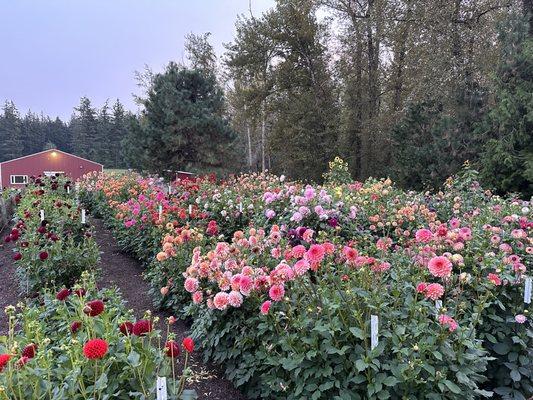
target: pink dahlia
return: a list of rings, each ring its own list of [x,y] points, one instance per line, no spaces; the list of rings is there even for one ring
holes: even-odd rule
[[[431,298],[429,299],[435,300],[439,299],[444,294],[444,290],[443,286],[437,283],[432,283],[426,286],[425,293],[426,297]]]
[[[293,267],[294,271],[297,274],[295,275],[301,276],[307,272],[309,270],[310,266],[307,260],[301,259],[295,263]]]
[[[527,319],[524,315],[520,314],[519,314],[515,316],[515,321],[520,324],[521,324],[525,323]]]
[[[190,293],[197,291],[199,284],[197,279],[193,278],[187,278],[184,285],[185,289]]]
[[[241,306],[243,302],[243,297],[241,293],[237,291],[231,291],[228,296],[228,302],[232,307],[236,307],[237,308]]]
[[[449,259],[443,256],[437,256],[429,260],[428,267],[430,273],[434,276],[443,278],[444,277],[450,277],[452,270],[452,264]]]
[[[217,309],[222,310],[226,309],[229,301],[227,292],[219,292],[214,296],[213,303],[213,304]]]
[[[203,300],[203,294],[201,291],[197,291],[193,293],[192,298],[194,304],[200,304]]]
[[[261,314],[265,315],[268,314],[271,305],[271,301],[269,300],[267,300],[261,305],[260,310]]]
[[[269,289],[269,294],[270,298],[274,301],[280,301],[283,297],[285,293],[284,286],[282,285],[274,285]]]
[[[433,236],[432,232],[428,229],[418,229],[415,234],[415,238],[417,242],[426,243],[430,242]]]
[[[439,323],[443,326],[448,327],[449,331],[451,332],[455,331],[458,327],[458,325],[456,321],[451,317],[447,315],[443,314],[439,316]]]
[[[323,259],[325,255],[325,250],[323,246],[319,244],[313,244],[306,253],[305,258],[311,263],[309,264],[315,265],[319,264]]]
[[[487,278],[495,285],[498,286],[502,284],[501,278],[496,274],[492,273],[489,273]]]

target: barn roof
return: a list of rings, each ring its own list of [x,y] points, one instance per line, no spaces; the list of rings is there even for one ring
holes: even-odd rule
[[[94,161],[69,153],[56,149],[50,149],[24,156],[13,159],[0,162],[0,165],[3,164],[9,163],[14,161],[26,158],[49,152],[56,152],[64,154],[73,157],[86,161],[99,165],[103,167],[103,164]]]

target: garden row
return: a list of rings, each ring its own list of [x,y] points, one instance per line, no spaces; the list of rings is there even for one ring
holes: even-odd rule
[[[4,240],[15,244],[13,258],[16,264],[21,290],[28,300],[5,309],[9,319],[8,335],[0,337],[0,399],[19,400],[30,399],[155,399],[158,377],[169,378],[168,390],[173,399],[183,398],[188,354],[193,351],[194,343],[189,337],[179,344],[170,335],[167,342],[162,342],[162,335],[154,328],[156,321],[148,312],[142,319],[136,320],[131,310],[127,310],[117,289],[98,288],[96,284],[96,266],[99,259],[99,250],[83,210],[78,206],[71,183],[61,178],[38,178],[16,197],[15,225]],[[185,365],[177,371],[177,358],[185,358]]]
[[[474,399],[493,395],[509,399],[525,399],[533,395],[533,334],[529,313],[531,277],[528,267],[533,259],[532,214],[530,201],[498,197],[478,186],[475,172],[465,168],[461,176],[450,178],[438,193],[403,192],[388,180],[351,181],[342,160],[335,160],[323,186],[306,185],[270,175],[242,175],[220,183],[212,179],[178,180],[167,187],[161,180],[130,174],[118,176],[99,174],[88,176],[82,183],[81,200],[105,219],[121,246],[146,264],[146,272],[156,304],[192,321],[193,337],[200,338],[204,357],[223,366],[228,377],[251,398],[282,399]]]

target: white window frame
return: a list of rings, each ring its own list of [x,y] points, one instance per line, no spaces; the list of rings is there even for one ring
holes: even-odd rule
[[[28,175],[10,175],[10,183],[13,185],[24,185],[28,183]],[[15,178],[17,178],[18,177],[23,177],[24,182],[23,183],[17,182],[15,182]]]

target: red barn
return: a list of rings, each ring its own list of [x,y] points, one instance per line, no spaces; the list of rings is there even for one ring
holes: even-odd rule
[[[63,174],[75,180],[89,172],[103,170],[103,165],[56,149],[51,149],[0,163],[0,188],[9,187],[21,187],[28,183],[30,176]]]

